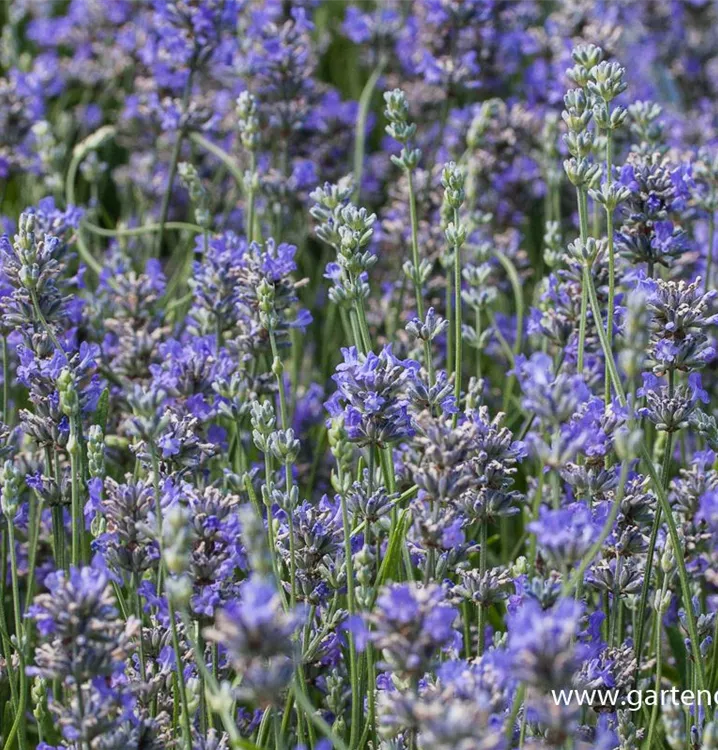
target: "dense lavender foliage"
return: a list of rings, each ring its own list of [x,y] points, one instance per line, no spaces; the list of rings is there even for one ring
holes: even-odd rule
[[[17,0],[2,5],[0,49],[0,362],[0,750],[509,750],[513,748],[718,750],[718,398],[716,218],[718,211],[718,6],[708,0],[380,0],[377,4],[299,0]],[[556,691],[588,691],[561,701]]]

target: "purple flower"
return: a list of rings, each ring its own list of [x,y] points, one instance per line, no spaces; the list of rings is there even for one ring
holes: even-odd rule
[[[131,649],[132,622],[125,623],[119,616],[110,584],[109,573],[100,560],[90,566],[70,569],[69,573],[59,571],[46,577],[45,582],[49,592],[38,595],[29,611],[36,624],[42,641],[35,654],[35,665],[28,670],[50,680],[72,681],[79,684],[96,677],[107,677],[122,672]]]
[[[564,689],[566,685],[571,685],[574,674],[580,665],[580,660],[575,643],[584,606],[574,599],[560,599],[549,609],[544,610],[535,599],[527,599],[514,614],[509,615],[507,653],[510,660],[510,672],[515,679],[544,691],[554,688]]]
[[[283,611],[281,599],[273,583],[269,580],[254,576],[240,585],[239,598],[228,603],[217,613],[214,626],[205,630],[207,638],[219,643],[226,649],[229,659],[239,668],[257,658],[268,659],[278,656],[290,656],[293,651],[291,636],[301,623],[301,617],[296,613],[287,613]]]
[[[412,360],[401,361],[393,355],[391,347],[387,346],[376,356],[372,351],[367,355],[360,355],[354,347],[342,349],[344,361],[338,365],[333,379],[337,386],[337,392],[324,404],[332,417],[343,415],[349,439],[361,445],[377,445],[382,447],[402,440],[414,434],[413,422],[408,409],[409,402],[406,395],[406,387],[420,366]]]
[[[376,608],[370,618],[374,626],[370,639],[381,652],[387,668],[419,678],[431,665],[437,651],[449,645],[453,640],[454,630],[453,626],[458,611],[447,604],[442,589],[434,584],[424,587],[413,584],[397,584],[385,588],[378,597]]]
[[[534,414],[549,424],[560,424],[570,417],[578,408],[590,398],[591,394],[581,375],[554,374],[551,358],[544,353],[535,353],[528,359],[522,356],[517,357],[514,371],[524,395],[522,405],[527,412]]]
[[[559,569],[570,566],[579,561],[590,548],[600,532],[602,525],[583,502],[577,502],[557,510],[552,510],[545,507],[540,508],[538,519],[530,523],[528,528],[536,537],[539,548]]]

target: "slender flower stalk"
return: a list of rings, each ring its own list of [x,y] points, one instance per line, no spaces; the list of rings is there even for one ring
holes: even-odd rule
[[[561,115],[568,128],[568,133],[565,138],[571,157],[564,162],[564,168],[571,183],[575,186],[576,190],[579,218],[580,241],[585,246],[589,238],[587,197],[589,188],[598,175],[598,166],[589,162],[588,158],[593,148],[594,134],[589,127],[593,114],[590,105],[590,98],[588,86],[589,78],[603,56],[602,50],[594,45],[581,45],[573,50],[572,55],[576,65],[567,71],[568,77],[577,84],[578,88],[569,90],[564,98],[565,109]],[[579,373],[583,373],[584,365],[588,304],[588,279],[589,269],[584,267],[582,274],[577,367]]]
[[[611,102],[627,88],[624,78],[626,72],[619,64],[602,61],[589,70],[588,91],[592,93],[597,101],[593,109],[593,116],[597,126],[605,133],[605,181],[600,191],[592,191],[592,196],[596,203],[602,203],[605,209],[606,217],[608,252],[608,281],[607,332],[608,342],[613,343],[615,295],[614,215],[617,204],[628,195],[623,187],[614,188],[613,179],[613,134],[626,120],[627,112],[622,106],[611,108]],[[605,404],[610,404],[610,385],[607,366],[605,376]]]
[[[250,162],[249,169],[244,178],[244,187],[247,198],[246,236],[249,242],[254,241],[255,221],[255,206],[258,183],[256,156],[259,143],[259,122],[256,99],[250,92],[244,91],[237,100],[237,117],[241,143],[248,153]]]
[[[588,286],[590,282],[589,277],[590,271],[589,267],[584,266],[582,273],[582,285],[578,350],[577,368],[579,372],[583,372],[584,364],[588,306]],[[580,234],[581,241],[585,243],[588,239],[586,196],[584,189],[577,189],[577,197],[579,208],[579,221],[581,229]]]
[[[10,562],[11,583],[15,633],[14,638],[14,647],[18,657],[19,667],[16,693],[15,697],[16,717],[6,741],[5,747],[10,747],[15,735],[17,735],[18,747],[23,750],[27,747],[26,732],[24,724],[17,719],[24,716],[28,694],[28,682],[25,666],[25,641],[20,594],[16,548],[15,525],[15,516],[19,506],[19,475],[10,461],[4,465],[1,503],[8,534],[8,547]]]
[[[347,608],[350,617],[354,617],[357,610],[354,575],[352,560],[351,530],[346,497],[350,487],[353,452],[351,445],[348,441],[341,419],[336,419],[329,431],[329,444],[337,463],[336,473],[333,477],[333,484],[340,496],[344,542],[344,549],[347,583]],[[351,722],[349,746],[354,748],[360,721],[361,704],[360,680],[358,666],[358,658],[354,634],[350,629],[347,634],[349,646],[349,671],[351,686]]]
[[[421,261],[419,250],[417,204],[414,182],[414,174],[421,158],[421,150],[408,148],[416,132],[416,125],[410,122],[408,116],[408,102],[404,93],[398,89],[384,94],[386,105],[385,114],[390,123],[386,129],[387,133],[402,145],[402,150],[399,156],[393,156],[392,161],[403,170],[406,176],[410,219],[412,260],[403,265],[404,274],[413,282],[418,319],[423,321],[425,316],[423,287],[430,270],[428,263]],[[424,356],[430,385],[434,384],[434,367],[430,341],[424,340]]]
[[[162,246],[168,217],[173,186],[179,162],[181,148],[185,135],[186,124],[181,121],[186,114],[190,100],[195,72],[196,60],[194,56],[188,67],[186,82],[182,98],[180,123],[176,132],[169,163],[167,181],[160,208],[159,225],[154,247],[154,255],[159,257]]]
[[[85,483],[80,458],[81,447],[80,440],[80,431],[78,427],[80,406],[77,392],[70,370],[64,369],[58,379],[58,390],[60,394],[61,407],[68,419],[70,427],[70,436],[66,447],[70,460],[71,484],[71,520],[72,532],[71,563],[74,567],[79,565],[83,557],[84,517],[82,512],[81,487]]]
[[[482,578],[486,575],[488,552],[488,525],[486,519],[483,517],[480,521],[480,530],[479,539],[480,549],[479,574]],[[481,658],[485,649],[485,629],[486,606],[483,602],[478,602],[478,609],[477,632],[478,639],[477,652],[477,657]]]
[[[452,212],[453,219],[446,228],[446,238],[453,252],[453,276],[454,298],[453,321],[450,320],[450,327],[453,322],[454,337],[454,395],[457,405],[460,403],[461,391],[462,361],[462,298],[461,294],[462,276],[461,248],[466,241],[467,229],[460,221],[460,209],[465,200],[465,173],[454,162],[450,162],[444,168],[442,174],[442,184],[444,188],[444,201]],[[457,422],[457,413],[453,417],[453,425]]]
[[[709,217],[709,224],[708,243],[707,258],[705,276],[705,290],[709,291],[711,287],[710,284],[715,238],[715,231],[716,225],[715,216],[715,212],[711,210]],[[712,196],[713,201],[717,200],[716,195]]]
[[[657,687],[661,685],[663,665],[663,618],[670,604],[670,595],[668,591],[668,586],[670,582],[672,562],[669,548],[664,554],[664,559],[667,558],[663,573],[663,581],[661,589],[655,593],[654,609],[655,657],[656,661],[655,674],[655,683]],[[653,740],[657,725],[658,713],[658,701],[652,708],[646,740],[647,746],[650,747]]]
[[[186,572],[189,564],[189,546],[191,539],[191,533],[187,527],[188,516],[185,510],[179,506],[174,506],[169,512],[161,533],[161,563],[167,574],[164,584],[167,600],[170,633],[175,662],[175,676],[176,691],[179,695],[178,704],[180,708],[184,745],[187,750],[192,749],[192,724],[187,693],[187,687],[184,672],[183,651],[180,644],[177,622],[178,618],[177,609],[187,605],[189,583]],[[204,660],[204,654],[199,659]]]
[[[0,353],[2,357],[3,367],[2,371],[3,377],[2,406],[2,419],[6,424],[10,424],[11,420],[10,409],[10,397],[9,393],[10,385],[10,369],[9,352],[7,340],[7,335],[3,333],[1,349]]]
[[[385,54],[380,54],[376,65],[366,82],[360,96],[355,129],[355,134],[353,164],[353,178],[354,186],[353,201],[359,204],[361,197],[361,186],[363,175],[366,145],[367,118],[369,114],[371,102],[378,83],[387,65],[387,58]]]

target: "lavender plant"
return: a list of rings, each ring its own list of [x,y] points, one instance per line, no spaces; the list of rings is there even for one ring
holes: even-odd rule
[[[73,0],[57,4],[20,0],[0,13],[0,361],[0,750],[155,750],[505,750],[529,748],[710,750],[718,746],[718,440],[715,264],[718,20],[712,3],[389,0],[380,4],[217,0]]]

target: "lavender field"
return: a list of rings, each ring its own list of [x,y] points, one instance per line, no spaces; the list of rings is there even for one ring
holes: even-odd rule
[[[660,750],[718,750],[718,238],[718,4],[708,0],[15,0],[0,6],[0,750]]]

